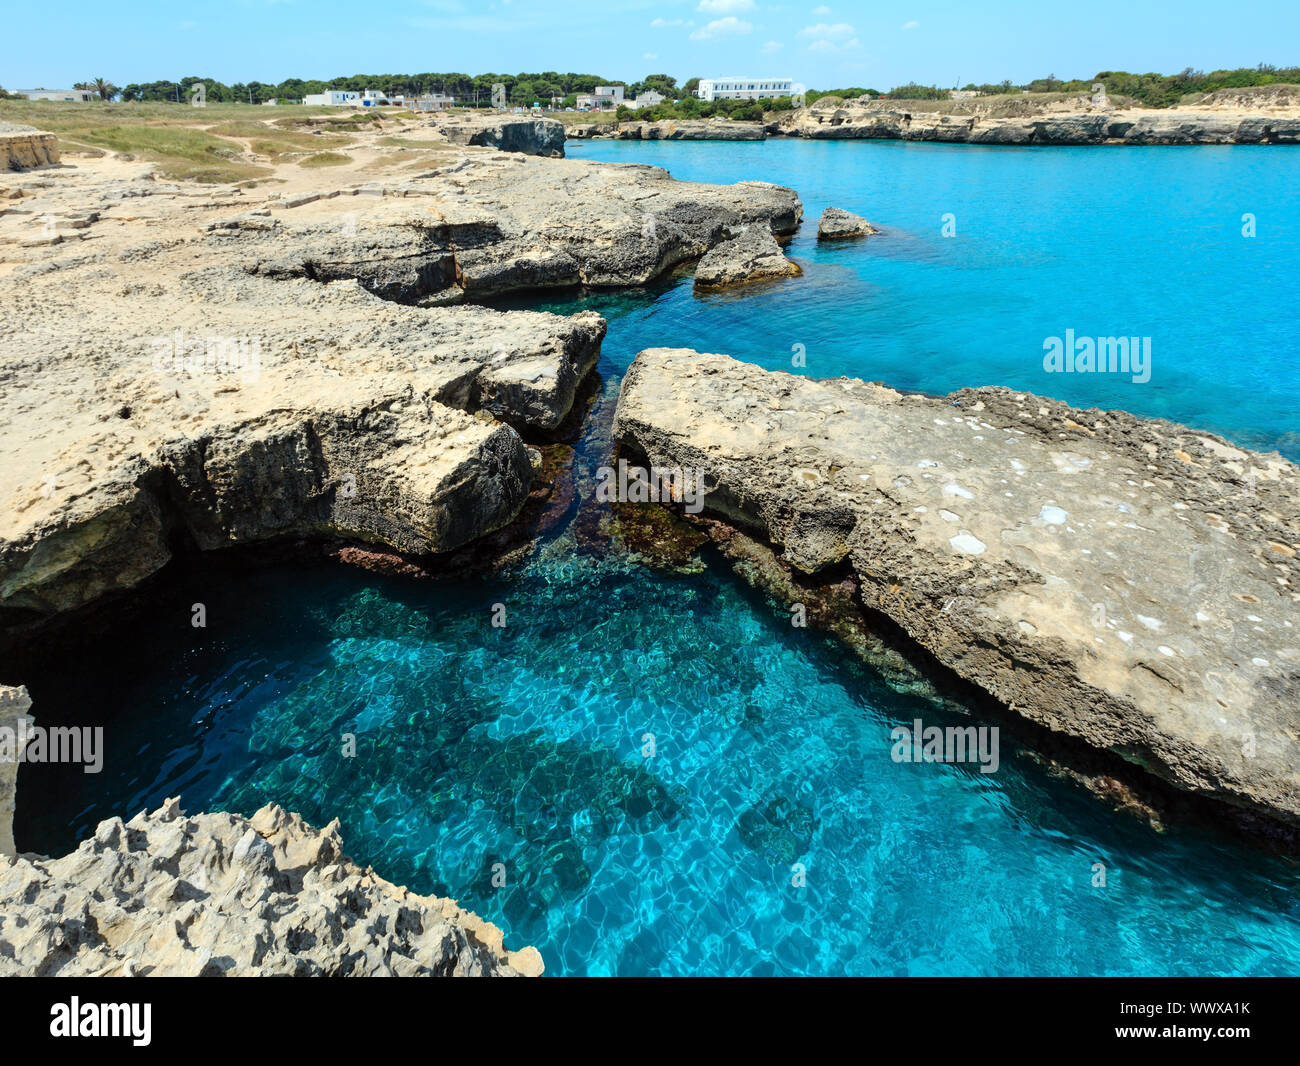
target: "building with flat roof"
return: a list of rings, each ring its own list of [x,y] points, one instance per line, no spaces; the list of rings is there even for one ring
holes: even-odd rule
[[[633,110],[637,110],[648,107],[653,107],[663,102],[667,98],[663,95],[651,89],[641,93],[633,100],[626,101],[626,105]]]
[[[696,90],[697,98],[706,101],[725,99],[747,99],[776,98],[794,95],[793,78],[751,78],[731,77],[733,78],[701,79]]]
[[[304,98],[304,104],[308,106],[374,106],[390,102],[387,95],[381,91],[367,89],[361,92],[336,90],[331,89],[321,93],[307,94]]]
[[[99,98],[94,91],[76,89],[60,90],[36,89],[24,91],[16,91],[15,95],[31,100],[48,100],[64,102],[88,102]]]
[[[455,103],[455,97],[446,94],[434,93],[407,99],[406,105],[409,109],[420,112],[442,111],[450,109]]]

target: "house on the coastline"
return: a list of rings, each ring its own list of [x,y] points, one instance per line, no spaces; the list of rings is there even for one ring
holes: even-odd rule
[[[723,99],[757,99],[786,97],[794,94],[793,79],[787,78],[734,78],[701,79],[695,92],[697,97],[703,101],[711,101]]]
[[[361,94],[357,92],[334,90],[328,90],[324,92],[304,95],[304,102],[305,106],[354,106],[359,103]]]
[[[664,95],[653,90],[648,90],[641,93],[633,100],[626,101],[626,106],[634,110],[655,106],[663,102],[666,98]]]
[[[596,110],[612,110],[623,104],[625,88],[621,85],[614,86],[596,86],[594,92],[590,94],[581,94],[577,96],[577,107],[579,111]]]
[[[406,106],[411,110],[419,112],[430,112],[447,110],[455,105],[455,96],[443,94],[427,94],[406,100]]]
[[[389,98],[381,91],[367,89],[361,92],[337,90],[332,89],[321,93],[307,94],[304,98],[304,103],[308,106],[358,106],[369,107],[389,103]]]
[[[98,98],[95,92],[88,90],[73,89],[63,90],[33,89],[35,90],[17,91],[15,95],[31,100],[44,100],[64,102],[89,102]]]

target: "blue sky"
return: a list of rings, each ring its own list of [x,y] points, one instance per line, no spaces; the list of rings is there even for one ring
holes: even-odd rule
[[[4,49],[0,82],[5,88],[60,87],[98,75],[120,84],[196,74],[233,82],[361,73],[579,71],[630,81],[661,71],[678,77],[740,75],[790,77],[814,89],[856,85],[885,89],[909,80],[944,85],[1046,76],[1088,77],[1105,68],[1170,73],[1181,69],[1300,64],[1300,3],[1295,0],[1182,0],[1154,3],[1143,0],[903,0],[875,3],[767,3],[759,0],[613,0],[607,4],[549,0],[401,0],[389,6],[358,0],[241,0],[185,5],[154,0],[61,0],[56,4],[12,4],[4,14],[5,38],[32,46]]]

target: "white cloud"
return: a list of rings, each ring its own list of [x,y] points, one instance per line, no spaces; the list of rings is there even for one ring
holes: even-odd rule
[[[772,54],[782,49],[784,46],[781,42],[775,41],[767,41],[762,47],[761,52],[764,54]]]
[[[714,20],[689,35],[692,40],[705,40],[718,37],[750,34],[754,28],[751,23],[730,16],[725,18]]]
[[[831,10],[828,6],[822,5],[813,9],[811,13],[816,16],[825,16],[831,14]]]
[[[643,55],[643,59],[650,60],[657,60],[658,56],[656,53],[646,52]]]
[[[854,37],[856,32],[853,26],[846,23],[829,24],[820,23],[799,30],[797,36],[804,38],[811,38],[832,41],[843,40]]]
[[[752,11],[755,7],[754,0],[700,0],[697,10],[712,14],[731,14]]]
[[[657,16],[650,24],[652,28],[667,28],[693,25],[693,22],[688,22],[680,18],[667,20]]]
[[[917,20],[910,20],[902,25],[901,29],[905,31],[912,30],[919,28],[920,24]]]

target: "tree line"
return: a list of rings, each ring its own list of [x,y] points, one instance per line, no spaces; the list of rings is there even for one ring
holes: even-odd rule
[[[325,80],[286,79],[278,83],[242,82],[227,84],[218,79],[194,75],[171,80],[132,83],[120,88],[102,77],[75,84],[74,88],[92,91],[103,100],[189,103],[192,85],[202,82],[207,101],[261,104],[272,99],[295,100],[331,89],[358,92],[369,88],[402,97],[438,93],[454,96],[460,105],[491,106],[494,86],[503,85],[507,105],[575,107],[578,94],[591,94],[598,85],[622,85],[629,99],[651,89],[668,98],[663,105],[637,112],[640,118],[708,117],[761,118],[764,111],[782,110],[793,106],[788,98],[762,101],[725,100],[705,102],[692,95],[700,79],[692,78],[680,86],[670,74],[653,74],[632,83],[591,74],[546,72],[536,73],[467,75],[463,73],[357,74]],[[961,89],[983,95],[1028,92],[1088,93],[1100,82],[1111,95],[1130,97],[1146,107],[1172,107],[1189,93],[1206,93],[1222,89],[1300,83],[1300,67],[1278,67],[1262,63],[1255,67],[1205,72],[1189,68],[1172,75],[1105,70],[1088,79],[1059,79],[1053,74],[1024,83],[968,83]],[[947,99],[951,89],[911,82],[883,92],[861,87],[806,92],[804,102],[811,103],[825,94],[851,98],[865,94],[903,100]]]
[[[507,104],[529,106],[535,102],[548,107],[553,99],[574,98],[579,94],[592,93],[597,85],[623,85],[628,96],[651,88],[667,94],[676,91],[676,79],[666,74],[653,74],[640,81],[629,83],[592,74],[547,72],[510,74],[490,73],[476,75],[430,72],[413,74],[357,74],[324,80],[292,78],[273,84],[255,81],[227,84],[217,79],[197,75],[168,80],[128,84],[119,91],[123,101],[188,102],[192,85],[202,81],[208,102],[239,102],[259,104],[272,100],[302,100],[305,96],[332,90],[359,92],[369,88],[393,96],[418,96],[426,94],[443,94],[455,97],[458,103],[491,105],[494,85],[503,85]]]
[[[1300,67],[1280,68],[1266,63],[1255,67],[1205,72],[1188,68],[1176,74],[1143,73],[1139,74],[1122,71],[1103,71],[1088,79],[1058,79],[1054,74],[1019,85],[1006,81],[995,84],[967,84],[961,89],[985,95],[1025,91],[1052,93],[1089,93],[1097,83],[1105,85],[1108,94],[1133,98],[1143,106],[1156,108],[1173,107],[1187,94],[1212,92],[1223,89],[1300,83]],[[885,95],[898,99],[948,99],[949,89],[910,83],[892,89]]]

